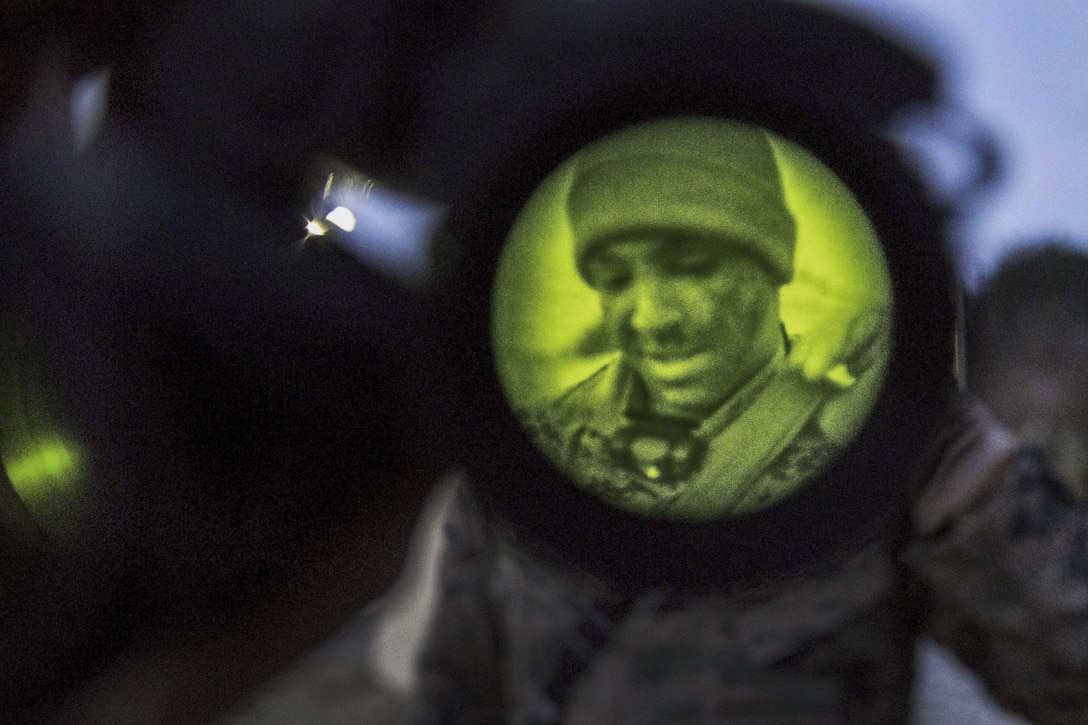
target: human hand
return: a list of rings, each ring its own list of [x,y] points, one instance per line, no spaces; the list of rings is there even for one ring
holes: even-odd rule
[[[890,323],[889,311],[878,308],[868,308],[857,314],[850,314],[845,310],[836,310],[836,314],[827,315],[825,323],[817,328],[791,339],[791,346],[788,358],[789,363],[801,371],[806,379],[813,382],[825,381],[838,388],[844,389],[852,387],[858,379],[875,365],[888,338]]]

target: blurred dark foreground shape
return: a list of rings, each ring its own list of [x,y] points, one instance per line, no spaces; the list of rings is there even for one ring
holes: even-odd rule
[[[443,370],[423,298],[378,269],[366,268],[326,239],[303,240],[303,217],[319,188],[309,174],[321,154],[394,184],[403,162],[402,118],[417,64],[428,55],[409,37],[420,30],[415,11],[388,3],[325,2],[304,9],[242,3],[25,4],[10,14],[24,56],[6,69],[0,211],[9,224],[0,247],[0,392],[4,464],[0,490],[4,577],[0,582],[0,720],[206,723],[385,589],[400,569],[409,532],[424,496],[449,467]],[[105,115],[84,139],[72,118],[83,82],[109,67]]]

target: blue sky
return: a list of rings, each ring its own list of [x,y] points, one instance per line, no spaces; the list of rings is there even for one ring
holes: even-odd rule
[[[1011,248],[1051,234],[1071,237],[1088,251],[1088,4],[1077,0],[819,0],[818,4],[842,8],[895,35],[912,39],[944,62],[948,97],[986,123],[999,140],[1006,160],[1006,174],[999,187],[973,207],[955,231],[955,256],[969,285],[988,270]]]

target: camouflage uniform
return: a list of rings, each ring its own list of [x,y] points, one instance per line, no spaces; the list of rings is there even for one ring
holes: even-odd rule
[[[625,597],[594,576],[537,561],[489,524],[468,489],[461,491],[448,521],[436,619],[422,655],[413,723],[647,725],[794,723],[893,723],[907,720],[914,640],[927,629],[978,671],[1003,705],[1040,723],[1088,723],[1088,515],[1065,495],[1036,453],[1016,450],[1008,436],[978,407],[963,406],[925,470],[903,542],[888,538],[757,589],[686,597],[664,589]]]
[[[633,420],[647,418],[644,386],[624,357],[616,359],[551,402],[521,416],[541,449],[583,488],[618,507],[667,518],[714,518],[761,509],[789,495],[804,476],[822,469],[838,449],[819,427],[818,414],[832,391],[829,385],[806,381],[798,371],[786,364],[782,352],[706,420],[685,422],[671,419],[661,434],[674,436],[674,455],[648,458],[632,454],[630,442],[623,432]]]

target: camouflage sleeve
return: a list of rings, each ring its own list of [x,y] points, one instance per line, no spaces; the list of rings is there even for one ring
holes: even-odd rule
[[[1012,440],[979,405],[963,404],[946,432],[914,511],[915,539],[907,550],[907,561],[928,592],[932,603],[931,632],[985,679],[995,697],[1005,706],[1040,723],[1088,723],[1088,511],[1070,498],[1038,453],[1016,448]]]
[[[455,497],[448,516],[433,619],[417,663],[417,681],[409,721],[414,725],[489,725],[501,723],[552,725],[560,721],[562,704],[581,673],[605,641],[622,602],[599,578],[538,560],[485,518],[472,492],[463,486]]]
[[[495,545],[486,524],[467,488],[461,486],[455,495],[445,522],[442,557],[440,561],[434,615],[417,661],[417,681],[409,721],[413,725],[497,725],[504,722],[502,675],[500,671],[498,620],[487,592]]]

